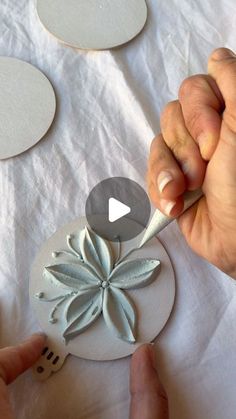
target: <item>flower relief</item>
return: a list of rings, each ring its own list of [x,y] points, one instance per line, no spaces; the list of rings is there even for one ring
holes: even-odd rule
[[[91,230],[86,227],[77,234],[67,236],[67,243],[68,249],[53,253],[52,256],[62,262],[44,268],[43,274],[47,281],[61,289],[60,295],[48,299],[43,292],[36,293],[35,297],[44,302],[57,302],[50,314],[49,320],[52,324],[57,322],[56,313],[59,307],[68,301],[65,312],[66,327],[63,334],[66,344],[72,339],[84,331],[102,315],[107,326],[114,335],[132,344],[136,341],[136,317],[135,308],[125,290],[141,288],[148,285],[156,278],[160,265],[160,261],[153,259],[146,259],[124,260],[132,251],[122,258],[115,259],[110,244]],[[65,263],[65,255],[67,260]]]

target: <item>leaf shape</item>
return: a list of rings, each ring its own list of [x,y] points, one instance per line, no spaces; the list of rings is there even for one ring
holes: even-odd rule
[[[160,269],[160,261],[153,259],[136,259],[122,262],[114,269],[109,279],[112,286],[117,288],[124,289],[134,289],[143,287],[151,283],[155,278],[154,273],[157,273],[157,270]]]
[[[81,333],[89,327],[100,315],[102,311],[103,296],[103,292],[100,288],[100,290],[90,290],[84,291],[80,293],[72,300],[67,309],[66,316],[67,320],[69,324],[63,333],[66,343]]]
[[[100,285],[100,281],[98,277],[91,271],[91,269],[82,262],[79,261],[75,264],[68,264],[64,263],[50,266],[44,269],[44,274],[47,279],[57,286],[68,289],[79,290],[98,288]]]
[[[99,275],[101,279],[107,278],[110,274],[113,267],[113,256],[112,251],[107,241],[106,241],[94,232],[85,227],[85,228],[80,236],[80,246],[81,254],[85,263],[86,263]]]
[[[130,343],[134,343],[136,340],[135,335],[136,317],[135,310],[131,302],[125,294],[121,290],[111,287],[104,289],[103,306],[103,316],[108,328],[112,330],[116,336]]]

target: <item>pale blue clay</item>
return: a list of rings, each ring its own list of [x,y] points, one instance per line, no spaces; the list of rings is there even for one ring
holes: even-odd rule
[[[146,259],[124,260],[128,255],[116,261],[109,243],[92,231],[85,227],[82,231],[74,235],[67,236],[67,243],[68,249],[53,253],[53,258],[60,258],[66,255],[68,261],[45,267],[43,276],[54,285],[65,292],[50,299],[45,298],[44,293],[40,292],[34,296],[44,302],[58,301],[50,314],[49,322],[54,323],[58,320],[55,315],[59,306],[68,301],[65,313],[67,325],[63,333],[66,343],[87,329],[102,314],[105,322],[110,331],[121,339],[133,344],[136,340],[136,333],[137,319],[135,307],[124,290],[135,289],[147,286],[157,277],[157,271],[160,267],[160,261],[153,259]]]

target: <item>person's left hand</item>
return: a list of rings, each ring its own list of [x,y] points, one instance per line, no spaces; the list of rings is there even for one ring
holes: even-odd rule
[[[28,339],[24,342],[14,347],[7,347],[3,349],[0,349],[0,418],[5,419],[12,419],[14,418],[9,399],[7,385],[14,381],[17,377],[34,364],[40,356],[44,347],[45,343],[45,336],[40,334],[34,334]]]
[[[130,391],[131,395],[130,412],[130,419],[168,419],[168,399],[159,379],[158,373],[156,367],[155,354],[152,345],[143,345],[133,354],[131,362],[130,377]],[[45,335],[35,334],[24,342],[17,346],[0,349],[0,418],[9,419],[14,419],[10,403],[7,385],[14,381],[17,377],[33,365],[40,356],[45,344]]]

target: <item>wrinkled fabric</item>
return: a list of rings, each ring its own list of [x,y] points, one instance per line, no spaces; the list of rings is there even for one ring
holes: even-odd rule
[[[0,163],[0,286],[1,346],[14,344],[40,328],[29,304],[28,287],[31,265],[41,245],[62,225],[84,214],[85,201],[91,189],[103,179],[114,176],[124,176],[134,180],[144,187],[148,153],[151,140],[159,130],[159,116],[165,103],[176,98],[181,81],[189,75],[206,71],[207,57],[215,47],[224,46],[236,49],[235,29],[236,25],[235,0],[148,0],[149,16],[144,32],[127,45],[112,51],[96,52],[82,52],[62,45],[43,28],[37,17],[34,0],[0,0],[0,54],[25,60],[41,69],[53,83],[57,97],[57,111],[54,124],[44,139],[29,151],[19,156]],[[198,257],[188,248],[175,222],[161,233],[160,237],[172,260],[176,274],[177,292],[175,307],[167,326],[156,340],[157,359],[161,377],[169,396],[171,419],[234,419],[236,409],[236,333],[235,329],[236,307],[235,285],[231,279]],[[9,387],[16,419],[127,419],[129,406],[128,379],[129,358],[104,364],[69,357],[61,371],[43,383],[36,382],[29,371]]]

